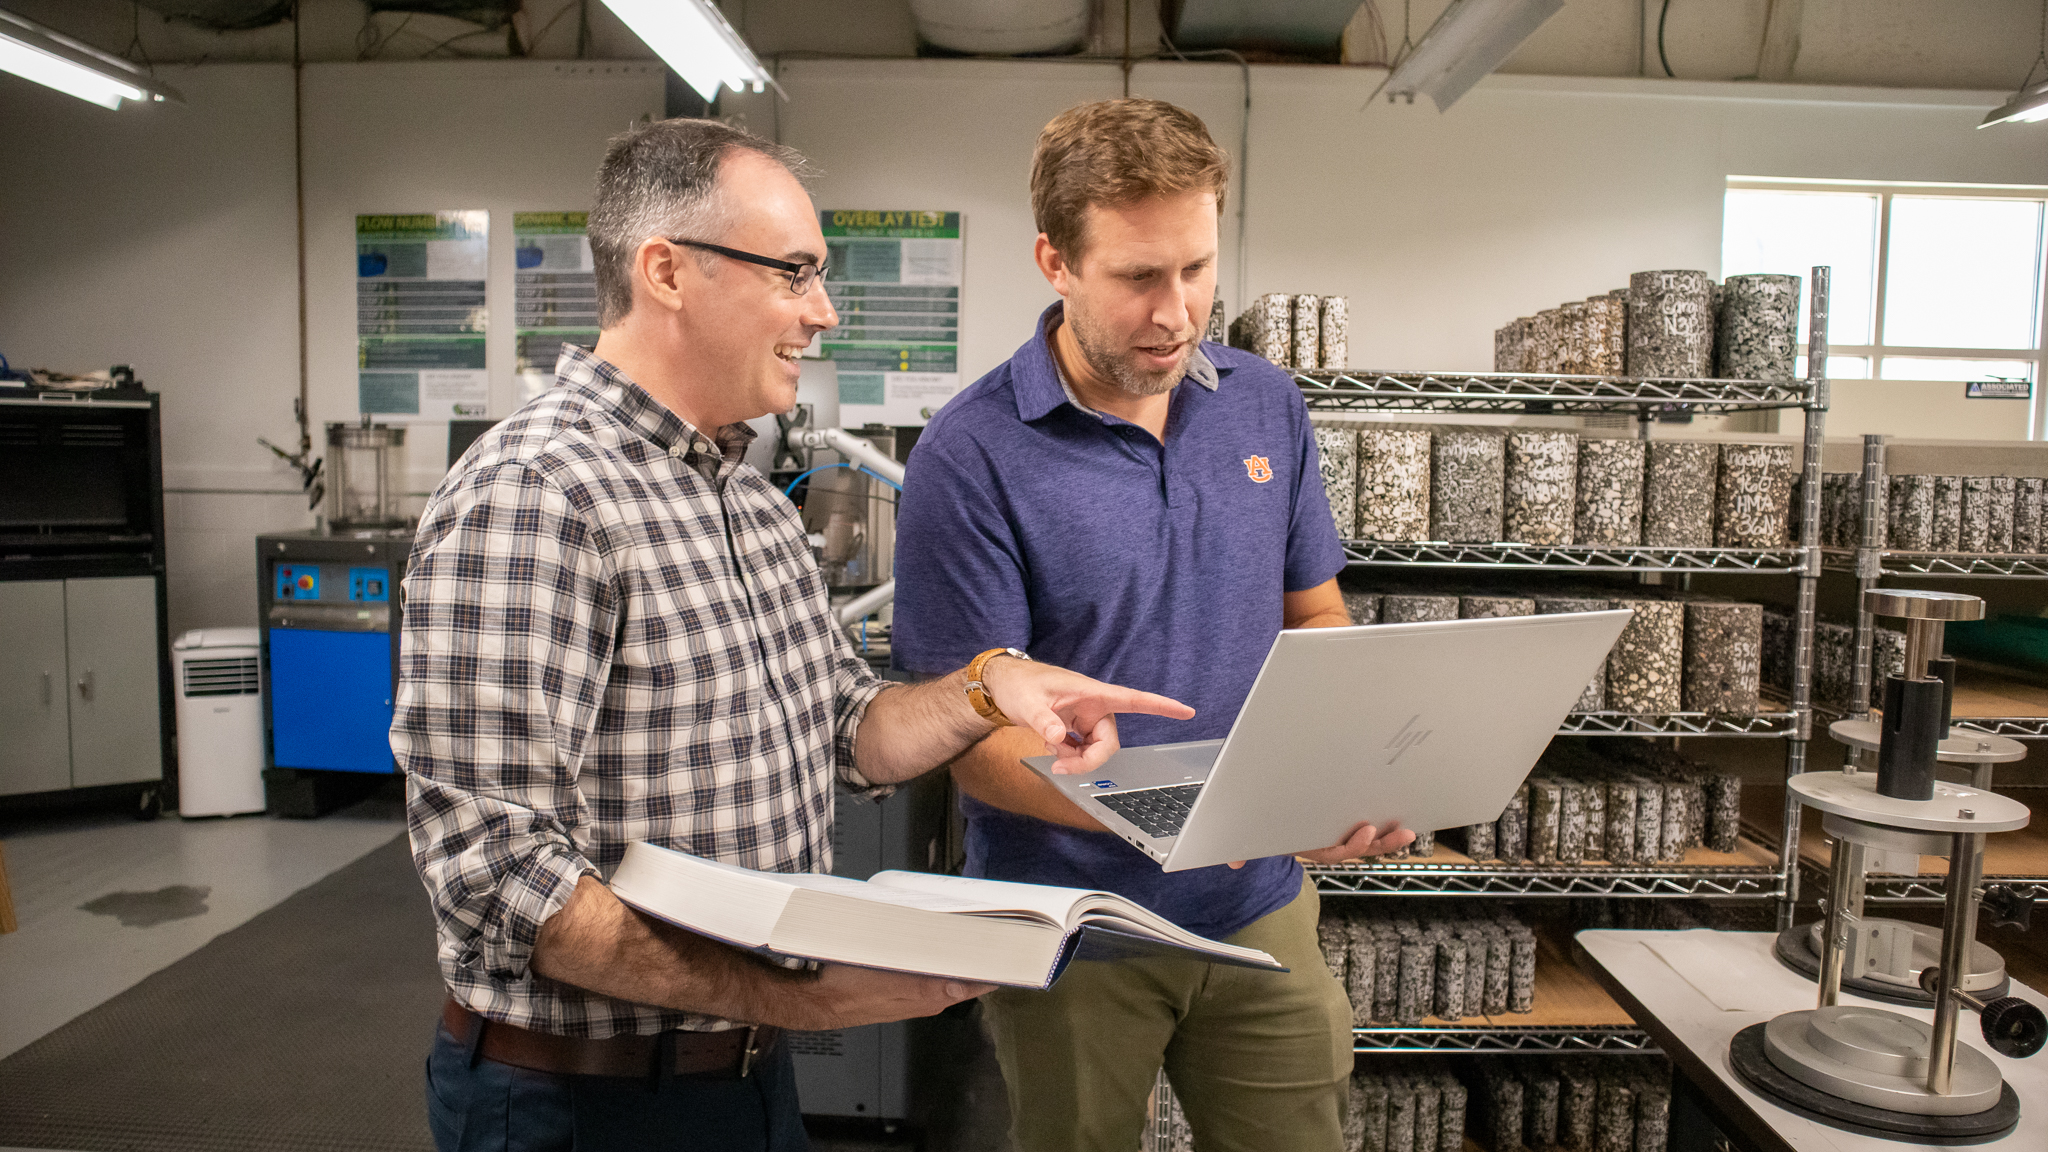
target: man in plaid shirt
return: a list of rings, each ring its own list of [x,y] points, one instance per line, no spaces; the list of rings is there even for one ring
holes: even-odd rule
[[[965,671],[911,688],[875,678],[836,625],[795,509],[741,458],[752,434],[743,421],[794,406],[799,352],[838,320],[821,282],[825,246],[793,152],[713,121],[671,120],[644,126],[611,141],[589,219],[602,331],[594,350],[563,346],[554,387],[481,438],[428,501],[405,585],[405,624],[392,747],[408,778],[410,840],[438,922],[438,961],[451,993],[427,1072],[430,1121],[440,1148],[688,1147],[781,1150],[806,1148],[783,1029],[832,1029],[930,1014],[988,990],[977,984],[837,966],[788,968],[628,910],[603,883],[637,839],[759,870],[829,871],[833,783],[876,792],[947,762],[1012,717],[1083,771],[1116,749],[1115,711],[1191,717],[1179,703],[1013,656],[983,654],[973,684]]]

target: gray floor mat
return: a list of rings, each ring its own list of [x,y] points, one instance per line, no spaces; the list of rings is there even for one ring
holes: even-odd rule
[[[131,1149],[207,1152],[430,1152],[421,1070],[444,991],[433,961],[434,937],[427,901],[402,835],[0,1062],[0,1146],[121,1152]]]

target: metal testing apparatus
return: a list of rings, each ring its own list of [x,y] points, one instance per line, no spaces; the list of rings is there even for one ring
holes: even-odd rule
[[[396,771],[387,736],[392,720],[403,609],[400,588],[415,533],[398,505],[405,429],[335,424],[328,427],[330,473],[325,528],[257,537],[259,621],[266,688],[268,757],[265,780],[272,810],[288,815],[314,816],[358,790],[336,773],[388,775]]]
[[[1875,588],[1866,593],[1865,610],[1908,620],[1905,674],[1887,677],[1874,774],[1852,757],[1840,772],[1815,771],[1792,777],[1789,786],[1801,804],[1819,809],[1832,846],[1816,1008],[1784,1014],[1738,1031],[1729,1048],[1730,1064],[1750,1087],[1792,1111],[1849,1131],[1922,1143],[1961,1144],[1999,1139],[2019,1122],[2019,1100],[1989,1057],[1958,1038],[1958,1018],[1965,1005],[1979,1010],[1984,1043],[2007,1058],[2033,1055],[2048,1038],[2048,1019],[2028,1000],[1969,991],[1978,912],[1980,867],[1986,834],[2024,828],[2031,816],[2024,804],[1983,787],[1938,781],[1935,770],[1948,733],[1947,685],[1929,669],[1943,648],[1944,621],[1981,618],[1982,600],[1964,594]],[[1865,942],[1883,937],[1856,914],[1852,891],[1859,890],[1871,853],[1947,856],[1949,864],[1945,912],[1934,963],[1919,966],[1917,983],[1933,1005],[1932,1026],[1901,1013],[1839,1000],[1851,958],[1874,968],[1879,957]],[[1913,939],[1896,937],[1892,945],[1910,962]]]

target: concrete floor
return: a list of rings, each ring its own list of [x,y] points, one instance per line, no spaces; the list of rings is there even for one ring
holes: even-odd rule
[[[264,816],[137,822],[125,810],[0,815],[0,835],[20,930],[0,937],[0,1059],[4,1058],[404,832],[402,801],[394,788],[317,820],[283,820]],[[884,1133],[878,1125],[824,1121],[815,1124],[815,1152],[880,1152],[921,1147],[926,1152],[1007,1152],[1008,1111],[1002,1081],[976,1018],[945,1021],[943,1083],[929,1085],[930,1112],[921,1130]]]

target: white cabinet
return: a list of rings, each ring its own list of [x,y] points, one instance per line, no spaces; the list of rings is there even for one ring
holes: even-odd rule
[[[161,694],[154,576],[130,576],[0,583],[0,733],[0,795],[149,781],[162,776]]]

